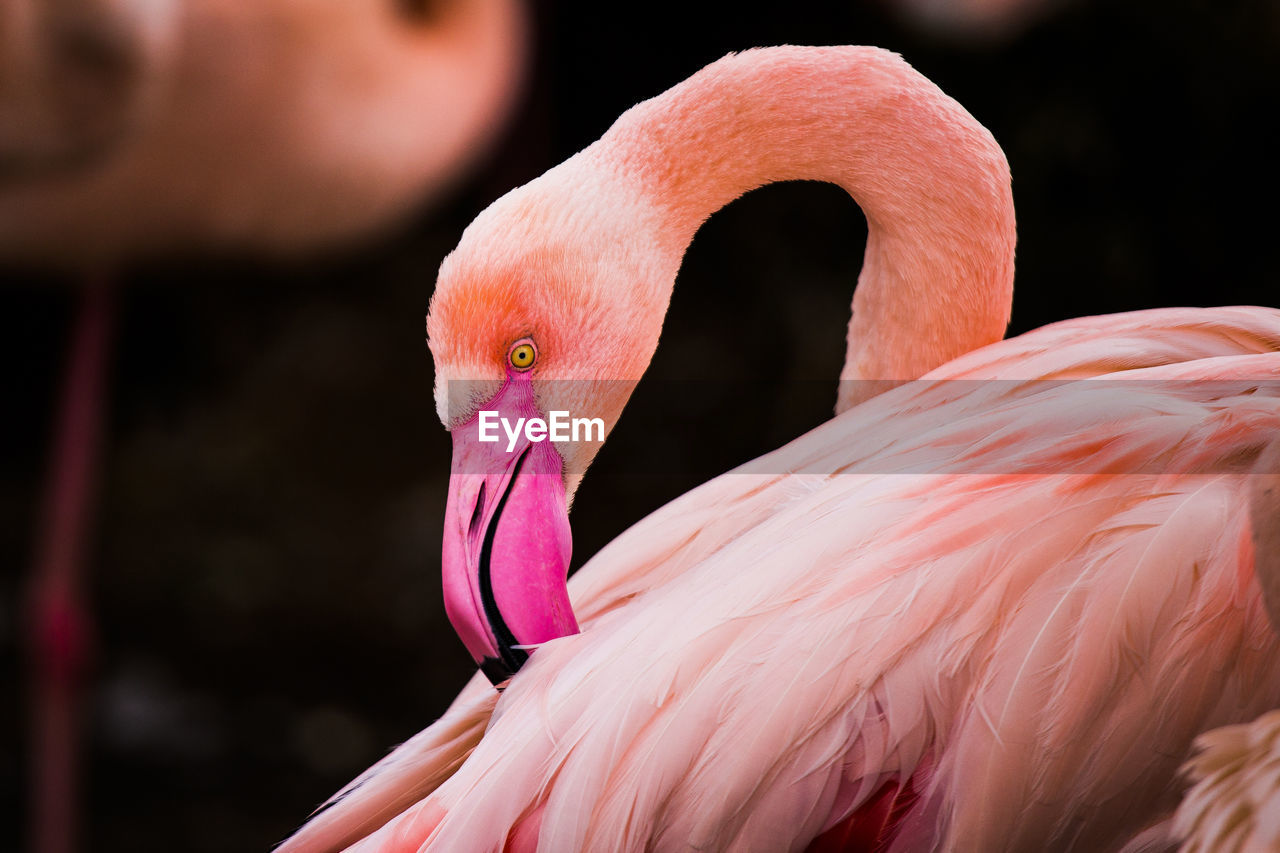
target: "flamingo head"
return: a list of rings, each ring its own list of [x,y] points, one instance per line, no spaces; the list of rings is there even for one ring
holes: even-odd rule
[[[453,437],[453,455],[443,543],[443,587],[448,616],[469,651],[496,686],[510,678],[538,645],[579,631],[565,586],[572,545],[567,512],[580,479],[610,431],[655,349],[667,300],[659,286],[665,275],[668,289],[675,275],[643,250],[646,213],[636,200],[580,180],[571,160],[537,180],[504,196],[478,217],[442,264],[426,325],[436,368],[436,402],[441,419]]]
[[[179,55],[183,5],[175,0],[81,0],[56,3],[27,0],[0,1],[0,177],[20,182],[96,168],[156,122],[159,104]]]

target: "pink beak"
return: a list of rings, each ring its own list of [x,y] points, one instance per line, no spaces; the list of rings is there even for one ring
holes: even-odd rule
[[[494,684],[499,686],[515,674],[537,644],[579,632],[569,601],[566,582],[572,546],[563,476],[563,460],[550,442],[532,442],[522,433],[513,441],[501,425],[487,432],[498,440],[481,442],[478,415],[452,431],[454,449],[443,540],[443,588],[447,615],[473,658]],[[481,411],[495,411],[510,424],[538,415],[528,374],[511,374],[502,389]]]

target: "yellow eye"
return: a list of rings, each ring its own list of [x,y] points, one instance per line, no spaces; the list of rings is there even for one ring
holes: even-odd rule
[[[513,368],[523,371],[532,367],[536,359],[537,353],[535,347],[530,343],[521,343],[513,348],[510,352],[509,357],[509,362]]]

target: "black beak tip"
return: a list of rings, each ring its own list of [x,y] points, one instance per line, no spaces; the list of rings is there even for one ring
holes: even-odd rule
[[[513,670],[503,659],[486,656],[480,664],[480,669],[495,687],[500,691],[505,688],[506,684],[519,668],[519,662]]]

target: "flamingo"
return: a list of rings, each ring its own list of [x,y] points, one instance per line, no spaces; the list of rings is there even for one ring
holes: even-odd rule
[[[174,0],[141,3],[134,0],[83,0],[42,4],[26,0],[6,0],[0,6],[0,142],[0,181],[27,175],[48,175],[60,169],[97,163],[124,144],[145,121],[174,60],[179,4]]]
[[[279,850],[972,850],[1115,849],[1177,803],[1176,769],[1199,732],[1254,717],[1280,700],[1280,660],[1251,571],[1244,482],[1261,449],[1280,429],[1280,311],[1271,308],[1163,309],[1065,321],[1001,341],[1011,304],[1015,226],[1007,162],[989,131],[898,56],[872,47],[782,47],[731,54],[621,116],[599,141],[481,212],[442,264],[428,319],[439,415],[455,442],[442,554],[446,611],[481,671],[442,717],[342,790]],[[654,352],[680,259],[701,222],[743,191],[784,179],[817,179],[842,185],[866,213],[868,231],[835,418],[772,453],[690,491],[621,534],[565,583],[570,543],[567,509],[599,442],[480,441],[480,413],[545,418],[557,410],[600,417],[610,430]],[[764,341],[743,346],[767,358]]]
[[[890,5],[894,13],[912,27],[931,35],[960,41],[991,42],[1011,40],[1036,23],[1068,5],[1062,0],[892,0]]]
[[[449,188],[492,140],[513,103],[524,54],[524,11],[518,0],[485,0],[334,3],[317,0],[245,3],[210,0],[82,0],[43,4],[25,0],[0,0],[0,222],[0,261],[83,277],[81,302],[71,339],[27,604],[32,660],[31,848],[49,853],[75,849],[77,704],[90,635],[83,577],[112,326],[111,271],[123,263],[163,253],[234,250],[293,256],[378,231]]]
[[[1198,853],[1223,850],[1274,850],[1280,847],[1280,747],[1280,710],[1272,710],[1250,723],[1231,726],[1206,733],[1196,740],[1197,753],[1184,769],[1195,783],[1185,796],[1172,820],[1170,836],[1181,841],[1184,853]],[[1280,631],[1280,441],[1276,441],[1263,453],[1252,488],[1251,520],[1257,573],[1272,624]]]
[[[33,179],[8,181],[0,192],[0,259],[79,272],[113,267],[125,259],[192,249],[247,249],[275,253],[297,252],[359,235],[386,224],[455,182],[462,166],[476,158],[510,107],[523,57],[523,14],[516,0],[474,0],[437,4],[419,0],[370,4],[335,4],[314,0],[244,4],[215,0],[166,0],[144,3],[115,0],[80,0],[82,6],[135,8],[133,28],[169,34],[142,42],[149,50],[134,62],[156,58],[137,86],[143,91],[125,104],[142,101],[123,136],[89,169],[40,170]],[[30,141],[26,148],[46,152],[54,143]],[[37,45],[38,34],[16,33]]]
[[[1180,805],[1172,824],[1173,837],[1182,841],[1181,850],[1191,853],[1225,850],[1254,851],[1276,850],[1280,845],[1275,816],[1280,799],[1280,780],[1277,776],[1278,755],[1280,751],[1280,711],[1271,711],[1250,723],[1230,726],[1208,732],[1197,739],[1198,754],[1188,763],[1187,771],[1196,782]]]

